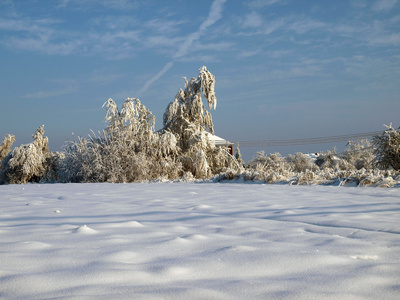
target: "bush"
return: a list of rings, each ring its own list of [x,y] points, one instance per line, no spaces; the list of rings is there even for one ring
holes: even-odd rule
[[[349,141],[348,145],[343,154],[343,158],[356,169],[359,170],[363,168],[365,169],[369,169],[373,167],[373,163],[375,159],[375,153],[374,155],[375,150],[373,146],[369,140],[358,140],[357,142]]]
[[[266,156],[264,151],[259,151],[261,152],[257,152],[256,156],[249,162],[248,166],[251,168],[261,171],[272,170],[280,172],[284,171],[288,171],[290,170],[290,166],[287,162],[285,158],[281,156],[279,152],[267,154]]]
[[[15,136],[13,135],[8,134],[3,140],[2,145],[0,145],[0,162],[6,157],[9,152],[12,145],[15,141]]]
[[[375,162],[377,166],[386,169],[392,168],[395,170],[400,170],[400,126],[397,130],[392,127],[392,123],[388,126],[385,125],[387,129],[379,136],[374,136],[372,142],[375,147],[375,152],[376,158]]]
[[[349,170],[354,169],[354,166],[353,166],[348,162],[341,157],[336,152],[336,148],[332,149],[334,150],[330,150],[320,153],[317,158],[315,163],[322,169],[344,170]]]
[[[37,183],[46,172],[46,163],[48,148],[48,137],[43,137],[44,131],[44,124],[42,126],[38,128],[34,136],[33,135],[34,140],[32,143],[14,148],[12,152],[7,155],[2,162],[2,169],[0,175],[0,179],[2,183],[25,183],[33,181]]]
[[[297,153],[294,155],[289,154],[288,159],[289,165],[290,163],[291,168],[294,172],[298,172],[315,171],[319,170],[319,167],[313,161],[310,156],[302,153]]]

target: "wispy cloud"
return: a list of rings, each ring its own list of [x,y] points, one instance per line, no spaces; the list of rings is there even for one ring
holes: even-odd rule
[[[214,24],[221,16],[222,5],[227,0],[215,0],[212,4],[207,19],[202,23],[197,31],[189,35],[178,35],[183,31],[182,26],[188,20],[182,19],[168,19],[166,13],[150,20],[143,22],[137,17],[126,14],[116,17],[111,14],[106,14],[102,17],[90,18],[86,20],[80,20],[79,30],[62,20],[46,18],[34,19],[20,15],[6,18],[0,16],[0,43],[8,48],[53,55],[97,55],[104,59],[117,60],[136,56],[142,51],[150,49],[174,59],[184,59],[190,48],[192,52],[194,43],[207,32],[207,28]],[[122,0],[104,0],[100,1],[90,0],[65,0],[58,3],[58,10],[70,11],[99,4],[98,10],[104,11],[105,8],[110,7],[128,11],[138,4],[132,1]],[[216,44],[215,51],[224,48],[224,44]]]
[[[140,41],[140,34],[138,31],[130,30],[118,30],[101,33],[99,32],[89,34],[86,36],[78,38],[83,44],[79,50],[83,53],[87,52],[93,54],[97,54],[107,59],[114,60],[122,59],[134,56],[136,52],[135,47],[136,43]],[[118,44],[118,47],[114,46]]]
[[[290,21],[290,18],[285,17],[281,17],[276,19],[266,21],[262,19],[258,13],[251,13],[247,15],[241,24],[242,31],[237,34],[240,35],[246,36],[265,35],[269,35],[281,29],[284,29]],[[256,20],[251,21],[254,16]]]
[[[296,21],[289,26],[289,30],[290,29],[300,34],[303,34],[314,30],[321,29],[328,26],[326,23],[318,21],[307,19],[301,19],[303,20]]]
[[[248,2],[248,6],[253,9],[257,9],[265,7],[281,2],[284,2],[281,0],[253,0]]]
[[[219,60],[217,55],[216,54],[212,54],[206,55],[208,54],[197,54],[194,56],[190,56],[188,55],[184,57],[179,59],[180,62],[199,62],[199,61],[204,64],[204,63],[215,62]]]
[[[359,9],[360,8],[365,8],[367,5],[366,0],[350,0],[350,5],[354,7],[355,8]]]
[[[58,5],[59,8],[71,7],[75,9],[92,9],[93,7],[98,8],[96,7],[102,6],[106,8],[118,10],[129,10],[134,9],[141,5],[139,1],[125,0],[100,0],[102,1],[96,0],[62,0]]]
[[[370,44],[376,45],[380,45],[382,46],[387,45],[400,46],[400,34],[396,33],[392,33],[394,34],[383,35],[374,37],[369,40]]]
[[[344,42],[343,38],[345,38],[354,45],[377,46],[377,47],[388,46],[400,46],[400,35],[393,29],[397,27],[400,19],[396,16],[392,18],[383,20],[377,19],[371,22],[370,19],[352,23],[350,22],[342,24],[332,24],[332,26],[325,26],[325,30],[330,33],[341,37],[342,42]]]
[[[242,58],[246,58],[254,56],[260,53],[261,53],[261,49],[257,49],[255,50],[245,51],[241,51],[238,56]]]
[[[94,83],[102,85],[106,85],[110,84],[114,82],[118,79],[122,77],[124,75],[119,74],[111,73],[106,69],[98,69],[100,70],[95,70],[93,71],[91,76],[89,79],[90,82],[94,82]]]
[[[28,18],[24,20],[18,19],[0,19],[0,33],[5,32],[0,43],[10,48],[28,51],[33,51],[46,54],[55,55],[84,54],[88,52],[100,55],[110,59],[123,58],[127,57],[133,53],[137,42],[141,39],[140,31],[127,28],[120,28],[104,30],[103,28],[93,32],[60,30],[54,24],[63,23],[59,20],[48,19],[32,20]]]
[[[61,23],[63,22],[60,20],[49,18],[45,18],[33,20],[26,18],[22,19],[13,17],[15,18],[0,18],[0,31],[21,32],[27,32],[35,34],[48,33],[52,31],[51,26],[55,26],[53,25]]]
[[[223,5],[227,0],[214,0],[211,6],[207,19],[200,25],[198,30],[186,37],[180,47],[176,53],[172,58],[172,60],[165,65],[158,73],[146,82],[142,88],[139,93],[140,94],[144,93],[149,87],[166,73],[173,65],[173,61],[180,59],[184,59],[193,45],[195,41],[199,40],[201,36],[205,34],[208,28],[218,21],[222,16]]]
[[[222,17],[222,13],[223,5],[227,0],[215,0],[212,4],[208,17],[200,26],[198,30],[187,37],[176,54],[172,57],[175,59],[185,56],[190,48],[194,41],[198,40],[201,36],[205,34],[207,29],[216,22]]]
[[[224,51],[228,51],[228,50],[233,48],[235,44],[232,42],[228,42],[224,41],[218,42],[204,43],[200,41],[197,41],[193,43],[192,47],[193,51],[220,51],[218,52]]]
[[[146,22],[145,22],[144,26],[156,32],[161,34],[165,34],[174,33],[178,31],[180,26],[188,22],[184,20],[173,21],[160,19],[161,18],[156,18],[158,19],[153,19]]]
[[[46,91],[40,91],[29,93],[24,96],[24,98],[31,99],[39,99],[52,98],[56,97],[70,94],[78,91],[78,85],[76,81],[74,80],[62,80],[64,79],[59,80],[55,79],[56,80],[50,80],[51,83],[60,85],[62,86],[60,88]]]
[[[0,6],[6,7],[10,7],[13,8],[14,6],[13,0],[0,0]]]
[[[23,50],[36,51],[52,55],[68,55],[75,51],[81,45],[81,41],[60,42],[56,43],[50,42],[47,36],[40,36],[35,38],[27,38],[23,39],[17,38],[13,38],[8,41],[7,45],[18,49]]]
[[[266,21],[263,18],[259,13],[253,11],[246,15],[241,25],[244,30],[249,29],[251,31],[246,31],[243,35],[268,35],[278,30],[287,30],[294,31],[299,34],[303,34],[314,30],[321,29],[328,26],[326,23],[315,20],[302,17],[289,16],[277,18]],[[250,29],[254,29],[253,31]]]
[[[0,43],[10,48],[14,48],[20,50],[35,51],[48,54],[52,54],[67,55],[78,49],[81,44],[81,41],[74,39],[64,39],[61,37],[65,37],[65,33],[53,29],[54,24],[62,23],[61,21],[52,19],[46,19],[32,20],[28,19],[0,19],[0,32],[3,31],[7,33]]]
[[[376,0],[372,6],[372,8],[374,11],[385,12],[389,11],[397,4],[398,0]]]
[[[155,36],[150,36],[146,38],[143,42],[146,47],[153,48],[167,47],[169,49],[173,49],[176,51],[178,47],[176,46],[184,42],[184,38],[180,37],[170,37],[163,35],[153,35]]]
[[[245,28],[251,27],[254,28],[261,27],[264,23],[263,19],[260,14],[253,11],[253,12],[250,13],[246,15],[242,23],[242,26]]]

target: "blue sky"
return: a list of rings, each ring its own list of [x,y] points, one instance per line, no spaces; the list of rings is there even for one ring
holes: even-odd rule
[[[162,128],[162,113],[184,83],[183,77],[197,77],[198,69],[204,65],[216,76],[217,109],[212,112],[216,134],[230,140],[258,140],[303,138],[338,135],[384,130],[383,125],[392,122],[395,127],[400,126],[400,0],[253,0],[248,1],[218,0],[193,1],[189,0],[155,0],[139,1],[117,0],[96,0],[24,1],[0,0],[0,138],[10,133],[16,136],[16,145],[30,142],[35,129],[43,124],[52,150],[59,150],[65,140],[72,138],[72,134],[84,136],[104,128],[105,110],[101,107],[108,98],[113,98],[120,106],[127,97],[137,97],[157,116],[156,129]],[[324,150],[325,146],[312,146],[314,149],[291,149],[287,152]],[[248,158],[260,149],[244,149]],[[285,153],[286,149],[269,148],[265,151]]]

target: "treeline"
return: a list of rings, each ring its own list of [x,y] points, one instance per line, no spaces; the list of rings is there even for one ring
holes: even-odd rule
[[[216,146],[207,136],[214,133],[211,110],[216,108],[217,101],[214,93],[215,77],[203,66],[197,78],[193,78],[189,81],[185,79],[185,88],[179,91],[164,113],[162,130],[155,131],[155,117],[137,98],[128,98],[119,110],[115,102],[110,98],[106,103],[106,127],[103,132],[67,142],[61,152],[50,152],[48,148],[48,138],[44,136],[44,126],[39,127],[34,135],[32,143],[11,149],[16,137],[8,135],[0,146],[0,184],[21,184],[31,182],[133,182],[160,180],[175,180],[184,181],[203,180],[220,181],[229,180],[297,184],[330,184],[391,187],[400,185],[400,129],[394,129],[391,125],[380,135],[373,138],[371,142],[364,140],[349,143],[347,149],[340,154],[333,150],[312,156],[300,153],[283,157],[278,153],[266,155],[261,151],[246,165],[241,158],[240,150],[236,148],[236,155],[231,155],[228,148]]]

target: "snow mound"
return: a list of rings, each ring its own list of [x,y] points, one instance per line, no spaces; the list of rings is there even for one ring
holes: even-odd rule
[[[84,234],[96,234],[97,232],[97,231],[91,228],[86,225],[84,225],[73,229],[72,231],[73,233]]]

